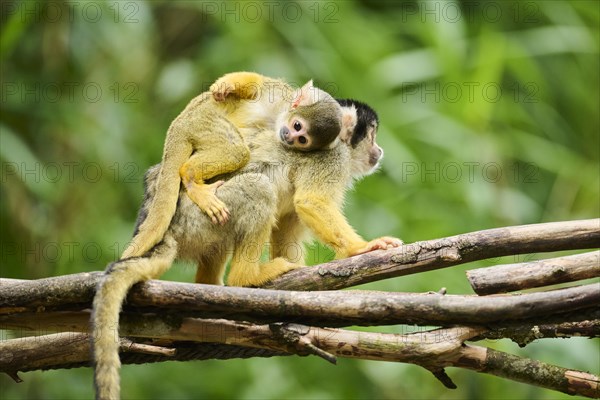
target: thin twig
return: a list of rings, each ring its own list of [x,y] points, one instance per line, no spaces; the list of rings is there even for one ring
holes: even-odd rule
[[[122,338],[120,341],[120,347],[121,351],[134,352],[146,354],[165,356],[172,357],[175,355],[177,349],[147,344],[138,343],[130,340],[126,338]]]

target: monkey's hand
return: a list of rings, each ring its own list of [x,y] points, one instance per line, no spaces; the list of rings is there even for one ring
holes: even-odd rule
[[[209,216],[214,224],[220,223],[219,224],[224,225],[228,220],[230,215],[227,206],[216,196],[216,191],[225,181],[218,181],[211,184],[198,183],[193,181],[186,183],[186,191],[189,198],[200,207],[199,208]]]
[[[385,236],[372,240],[362,247],[353,250],[350,255],[351,256],[362,254],[372,251],[377,250],[385,250],[401,246],[403,243],[403,241],[397,238],[389,237]]]
[[[264,77],[259,74],[248,72],[237,72],[224,75],[211,85],[209,89],[216,101],[223,101],[230,95],[234,96],[240,99],[251,100],[256,98],[264,81]]]

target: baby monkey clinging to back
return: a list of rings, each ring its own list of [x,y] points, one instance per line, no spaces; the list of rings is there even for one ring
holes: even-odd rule
[[[225,223],[230,216],[226,205],[216,196],[216,190],[224,182],[204,183],[211,178],[238,170],[249,161],[249,149],[239,130],[243,128],[259,128],[273,130],[278,134],[272,140],[280,140],[288,146],[304,151],[323,149],[332,146],[340,133],[352,130],[355,122],[352,116],[342,116],[342,107],[327,93],[314,87],[311,80],[300,89],[295,89],[283,81],[248,72],[238,72],[225,75],[215,82],[208,93],[204,93],[193,99],[177,118],[172,123],[167,133],[157,185],[157,193],[147,210],[147,216],[137,230],[121,258],[140,257],[153,248],[164,235],[175,212],[181,181],[186,188],[188,196],[216,223]]]

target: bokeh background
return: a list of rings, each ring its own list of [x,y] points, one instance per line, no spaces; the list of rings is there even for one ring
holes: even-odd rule
[[[143,171],[160,160],[166,128],[187,102],[227,71],[252,70],[300,84],[309,79],[339,97],[353,97],[370,103],[380,114],[379,142],[386,151],[382,171],[357,184],[347,201],[346,215],[362,236],[394,235],[410,242],[500,226],[599,217],[599,171],[599,3],[594,1],[478,1],[459,2],[329,1],[282,2],[118,1],[67,2],[1,1],[1,70],[1,277],[31,279],[100,269],[117,257],[130,237],[141,198]],[[494,377],[453,369],[448,370],[460,389],[446,390],[427,372],[413,365],[343,360],[335,368],[317,358],[213,361],[123,367],[123,398],[321,398],[441,398],[556,399],[568,396]],[[91,369],[22,373],[25,382],[18,385],[0,375],[0,396],[4,399],[92,398]],[[505,340],[486,344],[492,347],[567,367],[599,372],[598,340],[541,340],[523,349]],[[463,271],[471,267],[544,258],[549,255],[536,254],[494,260],[366,285],[370,289],[420,292],[446,287],[449,293],[471,293]],[[194,270],[180,263],[164,278],[192,282]],[[331,252],[321,246],[310,245],[311,264],[331,258]],[[398,326],[379,329],[389,332],[407,332],[415,327]],[[2,332],[4,339],[20,333]]]

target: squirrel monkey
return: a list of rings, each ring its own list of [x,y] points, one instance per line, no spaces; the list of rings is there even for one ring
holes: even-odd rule
[[[216,195],[216,191],[223,181],[206,184],[205,180],[237,170],[245,165],[249,158],[249,149],[239,131],[243,128],[262,128],[276,131],[280,140],[288,146],[303,151],[317,150],[333,146],[342,129],[341,106],[327,93],[314,87],[311,80],[300,89],[295,89],[283,81],[248,72],[239,72],[224,75],[212,85],[210,91],[194,98],[171,124],[166,137],[158,182],[158,190],[147,210],[148,216],[137,228],[133,238],[120,258],[139,257],[153,248],[164,235],[175,212],[181,181],[187,189],[188,196],[216,223],[224,224],[229,219],[229,212],[225,204]],[[198,162],[186,162],[192,154],[198,155]],[[276,140],[267,136],[266,140]]]
[[[305,153],[291,151],[279,142],[271,140],[274,131],[259,129],[248,129],[243,134],[251,150],[249,163],[239,170],[222,178],[228,178],[219,189],[219,195],[231,208],[231,221],[224,226],[214,225],[187,195],[185,187],[180,189],[176,210],[168,228],[158,244],[143,256],[119,260],[109,265],[95,296],[93,307],[95,378],[98,399],[113,399],[119,397],[119,360],[117,339],[119,312],[130,287],[141,281],[160,277],[178,259],[196,262],[198,269],[196,281],[202,283],[222,284],[226,258],[232,256],[228,284],[242,286],[257,286],[283,273],[301,265],[290,261],[289,244],[301,242],[297,235],[304,235],[302,221],[319,238],[335,250],[338,258],[401,244],[400,240],[386,237],[367,242],[358,235],[347,222],[340,210],[343,194],[353,181],[371,173],[376,169],[383,153],[375,141],[377,125],[376,116],[368,106],[358,102],[342,100],[345,110],[358,115],[356,127],[330,150]],[[149,169],[145,178],[145,198],[139,213],[137,227],[148,217],[153,198],[159,194],[161,167],[157,165]],[[263,245],[273,238],[272,261],[260,264]],[[200,154],[193,154],[190,160],[198,159]]]

